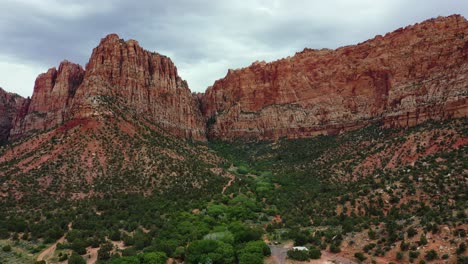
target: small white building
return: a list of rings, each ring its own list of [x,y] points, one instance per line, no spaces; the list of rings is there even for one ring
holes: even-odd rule
[[[307,248],[303,246],[297,246],[292,248],[294,249],[292,250],[304,251],[308,251],[308,248]]]

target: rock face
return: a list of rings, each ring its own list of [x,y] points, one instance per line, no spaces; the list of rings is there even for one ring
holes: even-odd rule
[[[372,121],[382,121],[386,127],[410,126],[432,119],[441,119],[451,117],[466,117],[468,113],[468,23],[463,17],[455,15],[430,20],[386,34],[356,45],[343,47],[336,50],[314,50],[306,49],[292,57],[269,63],[257,62],[246,68],[229,71],[225,78],[217,81],[206,92],[202,99],[202,110],[208,121],[208,132],[210,137],[226,140],[237,138],[266,139],[307,137],[319,134],[333,134],[363,126]]]
[[[193,97],[186,83],[178,76],[176,68],[170,58],[142,49],[135,40],[123,41],[114,33],[104,38],[94,50],[85,71],[78,65],[66,61],[62,62],[58,70],[52,68],[37,78],[32,98],[24,107],[15,120],[11,135],[12,140],[39,131],[46,130],[61,124],[70,119],[79,119],[114,114],[105,106],[110,102],[119,102],[119,107],[123,108],[134,116],[138,116],[145,120],[174,135],[201,140],[205,139],[205,125],[204,120],[199,110],[198,101]]]
[[[9,93],[0,88],[0,144],[4,143],[8,139],[10,134],[10,130],[12,129],[13,125],[13,120],[16,115],[20,110],[25,102],[24,98],[16,94]]]
[[[78,88],[83,81],[84,71],[81,66],[64,60],[60,65],[58,69],[52,68],[37,77],[32,98],[27,100],[23,108],[14,121],[14,126],[11,132],[12,139],[18,138],[22,136],[26,136],[35,132],[49,129],[61,124],[69,117],[70,105]]]
[[[83,84],[77,92],[76,96],[85,100],[77,100],[74,106],[76,118],[102,114],[96,107],[97,102],[102,98],[118,98],[121,103],[133,111],[136,115],[141,116],[174,135],[199,140],[205,140],[205,125],[204,120],[199,110],[198,102],[192,95],[186,82],[179,77],[175,66],[169,58],[158,54],[149,52],[141,48],[135,40],[122,41],[117,35],[113,34],[103,39],[98,47],[94,49],[92,56],[86,68],[86,72]]]
[[[123,113],[126,120],[131,119],[179,137],[197,140],[206,140],[206,135],[213,139],[232,140],[236,138],[253,139],[276,139],[282,137],[297,138],[325,134],[334,134],[364,126],[370,122],[380,122],[387,127],[413,126],[429,119],[442,119],[452,117],[466,117],[468,113],[468,23],[463,17],[455,15],[430,20],[386,34],[353,46],[348,46],[333,50],[326,49],[316,50],[306,49],[293,56],[270,63],[256,62],[247,68],[229,71],[225,78],[219,80],[203,94],[192,94],[186,82],[179,77],[175,66],[169,58],[142,49],[135,40],[124,41],[114,34],[106,36],[94,50],[85,70],[80,66],[64,60],[57,69],[52,68],[37,78],[32,99],[12,99],[11,95],[0,93],[0,112],[10,111],[0,117],[0,141],[10,136],[13,140],[58,126],[70,120],[107,117],[116,118]],[[14,118],[11,110],[17,113]]]

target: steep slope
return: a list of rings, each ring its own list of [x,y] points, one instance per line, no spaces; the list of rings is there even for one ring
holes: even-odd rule
[[[130,112],[134,113],[137,119],[144,120],[158,126],[160,131],[185,138],[200,140],[205,140],[204,122],[198,107],[198,102],[192,95],[186,83],[178,76],[176,68],[170,58],[142,49],[135,40],[124,41],[115,34],[111,34],[101,40],[99,46],[95,48],[85,70],[78,65],[65,61],[60,64],[59,69],[52,68],[37,78],[32,98],[15,120],[11,134],[12,140],[17,139],[58,126],[69,120],[85,118],[94,116],[113,115],[106,107],[109,101],[118,102]]]
[[[0,88],[0,145],[5,142],[9,138],[10,132],[13,126],[13,120],[22,107],[26,100],[20,96],[16,94],[9,93]]]
[[[138,117],[117,103],[106,102],[106,108],[112,115],[86,117],[66,121],[57,127],[5,146],[0,148],[0,200],[18,200],[25,204],[43,201],[51,197],[57,198],[80,199],[87,197],[98,197],[128,193],[147,195],[158,193],[187,192],[184,196],[197,195],[210,192],[220,193],[224,184],[229,180],[212,172],[216,167],[220,159],[203,145],[194,145],[171,135],[162,134],[157,127],[151,126],[144,121],[138,121]]]
[[[410,126],[432,119],[441,119],[449,117],[466,117],[468,112],[467,94],[468,80],[468,22],[461,16],[455,15],[448,17],[441,17],[403,28],[353,46],[342,47],[336,50],[314,50],[306,49],[292,57],[269,63],[257,62],[246,68],[237,70],[229,70],[228,74],[208,89],[202,99],[203,113],[209,120],[209,137],[227,140],[238,138],[271,139],[282,137],[296,138],[313,136],[319,134],[333,134],[363,126],[371,121],[381,120],[387,127]]]

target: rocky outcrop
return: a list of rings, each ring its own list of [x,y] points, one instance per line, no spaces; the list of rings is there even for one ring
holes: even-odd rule
[[[441,119],[449,117],[466,117],[468,113],[468,22],[461,16],[455,15],[430,20],[380,36],[356,45],[343,47],[336,50],[313,50],[307,49],[293,56],[270,63],[256,62],[246,68],[229,71],[225,78],[217,81],[206,92],[202,99],[202,110],[208,121],[208,132],[210,137],[226,140],[238,138],[266,139],[307,137],[319,134],[332,134],[360,127],[370,122],[381,121],[386,127],[411,126],[432,119]]]
[[[86,67],[86,72],[83,84],[77,92],[77,97],[82,100],[76,100],[74,106],[74,117],[84,117],[103,114],[99,107],[101,98],[115,98],[136,115],[146,119],[174,135],[199,140],[205,140],[205,122],[199,110],[197,101],[193,98],[186,82],[178,76],[177,69],[173,63],[168,57],[142,49],[135,40],[124,41],[114,34],[112,34],[101,40],[100,46],[94,49],[90,60]]]
[[[50,69],[45,73],[39,75],[35,82],[34,91],[31,99],[26,103],[21,111],[14,120],[14,126],[11,132],[12,139],[17,138],[31,134],[37,131],[41,131],[49,129],[61,124],[67,119],[69,115],[70,105],[78,88],[83,81],[84,71],[80,65],[65,61],[60,64],[58,71],[55,67]]]
[[[16,94],[9,93],[0,88],[0,145],[5,142],[9,139],[10,131],[13,126],[13,120],[16,115],[20,110],[25,102],[24,98]]]
[[[133,117],[147,121],[161,129],[177,136],[199,140],[205,140],[205,125],[204,120],[199,110],[198,100],[192,96],[186,82],[179,77],[175,66],[169,58],[143,49],[134,40],[124,41],[115,34],[111,34],[104,38],[94,50],[85,71],[81,66],[66,61],[61,64],[58,70],[53,68],[38,77],[36,81],[33,96],[16,117],[11,134],[12,140],[39,131],[46,130],[61,124],[70,119],[79,119],[114,114],[108,106],[109,101],[116,102],[118,106]]]

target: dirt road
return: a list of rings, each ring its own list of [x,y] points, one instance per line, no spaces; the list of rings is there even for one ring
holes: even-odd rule
[[[286,248],[282,246],[277,246],[271,245],[269,246],[270,248],[272,257],[275,259],[276,263],[281,264],[285,264],[286,262],[286,260],[288,248]]]
[[[40,253],[37,258],[37,261],[41,261],[44,260],[54,254],[55,251],[58,243],[63,243],[65,239],[65,236],[63,236],[60,238],[53,244]]]

